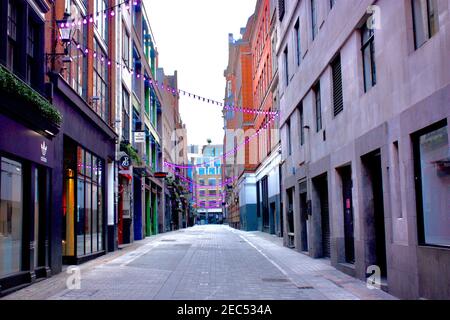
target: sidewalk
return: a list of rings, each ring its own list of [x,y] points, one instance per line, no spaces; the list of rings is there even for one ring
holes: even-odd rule
[[[283,246],[283,239],[269,234],[257,231],[253,232],[245,232],[233,229],[233,231],[252,244],[264,255],[276,265],[289,278],[300,288],[310,289],[317,289],[320,293],[315,299],[348,300],[360,299],[363,300],[383,299],[381,300],[393,300],[398,299],[381,290],[368,288],[365,282],[350,276],[332,267],[329,259],[314,259],[308,256]]]

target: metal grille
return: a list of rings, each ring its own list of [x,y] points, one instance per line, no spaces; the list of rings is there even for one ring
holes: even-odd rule
[[[341,67],[341,60],[339,55],[333,62],[332,65],[333,87],[333,94],[334,112],[334,116],[336,116],[341,112],[342,112],[344,108],[343,97],[342,78]]]

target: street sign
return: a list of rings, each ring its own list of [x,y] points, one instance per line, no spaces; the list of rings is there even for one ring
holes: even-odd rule
[[[135,143],[145,143],[145,140],[146,136],[144,131],[138,131],[134,132],[134,139]]]

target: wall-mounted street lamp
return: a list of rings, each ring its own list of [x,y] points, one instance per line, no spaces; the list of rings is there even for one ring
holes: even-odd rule
[[[71,13],[65,12],[62,20],[56,20],[56,26],[58,31],[59,39],[62,43],[64,48],[64,53],[57,53],[55,52],[46,54],[47,61],[51,59],[52,65],[52,71],[54,69],[55,65],[56,58],[61,58],[61,62],[64,64],[72,63],[72,59],[69,54],[69,49],[71,44],[72,38],[73,28],[68,21]],[[56,42],[54,50],[56,52]]]

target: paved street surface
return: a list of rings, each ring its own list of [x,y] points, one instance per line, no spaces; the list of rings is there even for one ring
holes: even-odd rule
[[[87,263],[81,266],[81,288],[77,290],[67,290],[66,283],[68,274],[64,272],[5,297],[4,299],[175,299],[203,300],[208,299],[241,300],[276,299],[394,299],[382,290],[371,290],[366,287],[365,283],[342,273],[331,267],[328,260],[315,260],[282,246],[282,239],[259,232],[242,232],[223,226],[208,225],[195,227],[170,233],[162,234],[136,243],[116,252]]]

